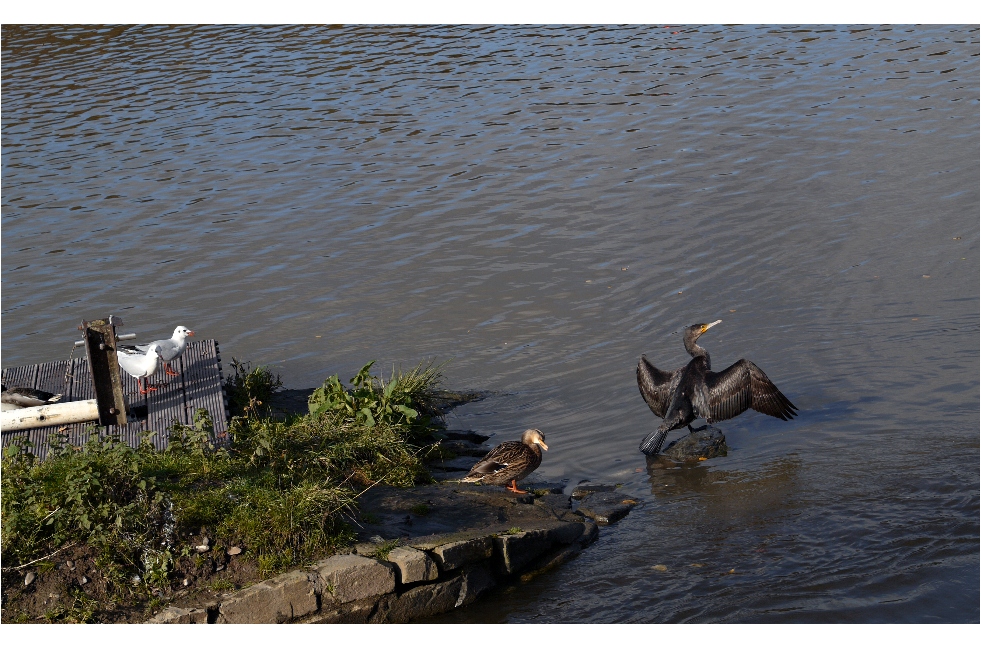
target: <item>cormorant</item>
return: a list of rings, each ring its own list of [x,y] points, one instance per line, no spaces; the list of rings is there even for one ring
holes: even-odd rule
[[[653,413],[665,420],[657,429],[641,441],[640,450],[647,455],[657,455],[669,431],[686,426],[692,431],[691,422],[698,418],[705,418],[708,424],[735,417],[749,408],[785,420],[793,419],[797,409],[753,362],[742,359],[719,373],[710,371],[710,358],[708,352],[695,343],[700,336],[722,320],[706,324],[696,324],[686,328],[684,338],[685,349],[694,357],[687,365],[673,371],[660,371],[642,355],[637,368],[637,379],[640,392]]]

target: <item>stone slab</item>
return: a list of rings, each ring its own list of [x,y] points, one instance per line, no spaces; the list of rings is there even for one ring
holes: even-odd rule
[[[196,608],[188,609],[176,607],[169,607],[150,619],[147,623],[160,624],[208,624],[208,610],[203,608]]]
[[[395,571],[394,566],[369,558],[352,554],[336,555],[315,564],[314,569],[319,576],[321,595],[324,607],[382,595],[395,590]]]
[[[231,594],[220,602],[217,623],[282,623],[317,611],[316,580],[314,575],[300,570],[286,573]]]
[[[444,544],[434,547],[431,551],[441,572],[445,572],[460,568],[467,564],[481,561],[491,557],[494,546],[493,539],[490,535]]]
[[[464,582],[464,576],[460,575],[448,581],[417,586],[402,594],[387,596],[380,600],[376,610],[369,619],[369,623],[402,623],[415,619],[449,611],[456,607],[460,598],[460,592]]]
[[[440,575],[435,561],[426,552],[410,547],[396,547],[389,552],[387,560],[397,567],[397,577],[400,584],[405,585],[417,582],[435,580]]]

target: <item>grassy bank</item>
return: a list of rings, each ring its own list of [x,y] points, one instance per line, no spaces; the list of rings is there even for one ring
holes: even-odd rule
[[[258,579],[328,554],[352,540],[359,493],[375,484],[404,486],[431,481],[422,462],[433,449],[434,419],[440,416],[432,398],[441,376],[433,366],[393,374],[388,380],[372,375],[370,362],[345,386],[333,375],[310,398],[310,413],[277,420],[269,416],[269,400],[282,383],[265,369],[234,362],[227,386],[233,413],[228,444],[216,446],[208,414],[200,410],[193,426],[174,425],[167,450],[155,451],[147,439],[138,449],[94,433],[82,447],[57,443],[44,461],[37,460],[27,442],[8,446],[2,460],[2,521],[3,621],[113,621],[160,606],[176,592],[196,582],[218,590],[234,565]],[[48,599],[41,596],[50,581]]]

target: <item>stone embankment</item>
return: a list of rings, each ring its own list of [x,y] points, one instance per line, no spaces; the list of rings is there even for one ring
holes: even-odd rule
[[[513,495],[498,487],[446,483],[409,489],[375,488],[361,498],[362,520],[369,520],[358,533],[363,540],[349,551],[191,607],[169,607],[152,619],[151,623],[325,623],[402,622],[445,612],[470,603],[497,585],[531,577],[571,559],[598,537],[598,524],[606,524],[626,514],[635,501],[618,496],[612,486],[581,486],[564,496],[561,484],[526,485],[529,495]]]

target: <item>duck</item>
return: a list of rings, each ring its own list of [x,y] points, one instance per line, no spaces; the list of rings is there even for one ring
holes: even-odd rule
[[[542,450],[548,450],[543,433],[538,429],[529,429],[524,432],[520,441],[509,441],[502,443],[493,449],[478,462],[461,481],[467,483],[480,483],[496,485],[507,485],[507,491],[518,494],[524,494],[528,492],[517,488],[517,481],[525,478],[540,466],[542,459]]]
[[[177,359],[183,354],[186,349],[186,337],[193,336],[195,332],[183,326],[177,326],[171,338],[167,339],[157,340],[147,344],[131,346],[129,345],[119,347],[131,351],[137,351],[141,353],[146,353],[151,345],[158,345],[166,376],[175,376],[180,375],[169,366],[169,363]]]
[[[0,384],[2,387],[2,392],[0,392],[0,402],[4,411],[29,407],[35,407],[47,405],[57,402],[62,398],[63,394],[55,394],[50,392],[24,387],[12,387],[8,388],[5,384]]]
[[[130,348],[121,346],[117,348],[117,359],[120,367],[130,375],[138,379],[139,394],[144,395],[158,389],[146,383],[146,379],[156,371],[158,359],[162,356],[159,346],[155,343],[151,343],[144,354]]]

